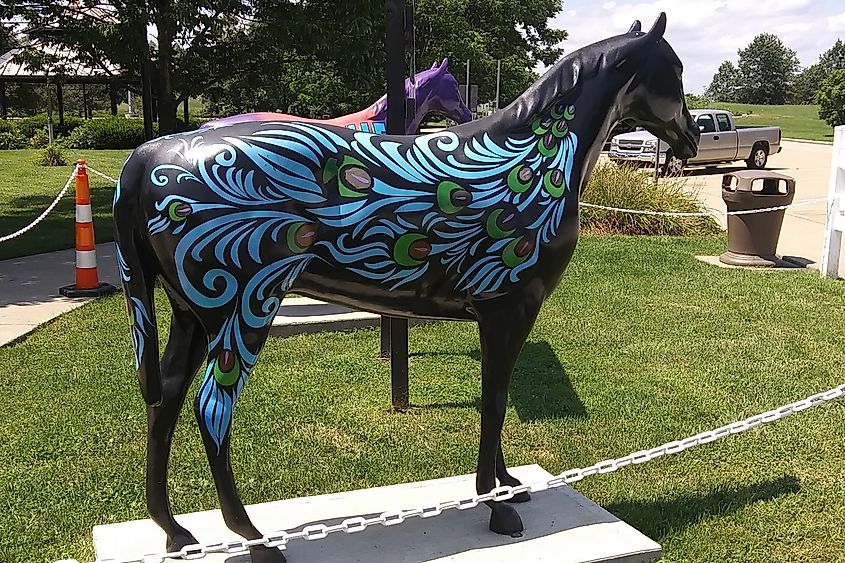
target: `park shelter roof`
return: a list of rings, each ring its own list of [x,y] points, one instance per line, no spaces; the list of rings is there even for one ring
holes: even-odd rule
[[[110,63],[95,67],[82,62],[76,52],[70,49],[36,42],[32,42],[24,47],[12,49],[0,56],[0,79],[12,82],[41,82],[49,76],[61,75],[64,82],[79,83],[107,83],[116,78],[121,74],[120,68]],[[45,73],[42,69],[33,69],[24,61],[19,61],[15,58],[27,49],[36,51],[50,61],[51,70]]]

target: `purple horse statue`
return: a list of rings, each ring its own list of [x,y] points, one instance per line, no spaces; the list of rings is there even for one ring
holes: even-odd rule
[[[440,64],[435,63],[431,68],[416,74],[414,83],[409,79],[405,79],[405,96],[416,101],[416,109],[414,117],[406,122],[406,134],[417,134],[422,123],[429,115],[440,114],[459,124],[465,123],[472,120],[472,113],[462,100],[457,81],[448,70],[448,59],[444,59]],[[369,107],[356,113],[328,120],[318,120],[303,118],[287,114],[267,112],[248,113],[215,120],[203,126],[213,128],[247,122],[304,122],[345,127],[365,132],[384,134],[387,114],[387,99],[385,95]]]
[[[697,153],[699,131],[684,102],[681,61],[663,37],[667,18],[662,14],[647,34],[636,21],[628,32],[577,50],[563,58],[512,104],[491,116],[430,135],[384,135],[326,123],[282,120],[244,122],[160,138],[138,148],[127,161],[116,190],[114,208],[118,257],[130,314],[137,372],[148,415],[147,504],[151,518],[166,532],[168,552],[196,543],[194,536],[174,519],[168,497],[167,470],[175,424],[197,371],[206,364],[193,406],[227,527],[248,539],[262,538],[239,498],[230,459],[233,412],[270,332],[270,325],[288,291],[391,316],[470,321],[479,325],[482,361],[481,427],[475,490],[482,495],[500,485],[520,485],[507,469],[501,437],[513,367],[545,299],[554,291],[576,248],[579,231],[579,199],[610,130],[623,118],[643,127],[671,146],[675,155],[686,160]],[[523,523],[513,503],[531,500],[522,492],[505,502],[489,501],[491,531],[512,536],[523,532]],[[173,309],[167,349],[161,359],[153,296],[156,279],[160,279]],[[283,563],[282,551],[261,545],[249,549],[253,563]]]

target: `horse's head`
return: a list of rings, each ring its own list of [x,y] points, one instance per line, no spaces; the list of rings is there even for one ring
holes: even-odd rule
[[[416,78],[417,100],[417,114],[422,119],[426,114],[435,113],[443,115],[459,124],[465,123],[472,120],[472,113],[463,100],[457,80],[448,70],[448,59],[444,59],[440,64],[435,63],[432,68],[417,74]]]
[[[662,12],[648,33],[640,32],[640,23],[636,21],[628,34],[633,36],[634,48],[628,51],[629,55],[618,64],[637,64],[633,77],[621,99],[621,117],[643,127],[670,145],[674,154],[681,159],[691,158],[697,154],[700,132],[687,108],[682,83],[682,63],[672,48],[663,37],[666,27],[666,15]]]

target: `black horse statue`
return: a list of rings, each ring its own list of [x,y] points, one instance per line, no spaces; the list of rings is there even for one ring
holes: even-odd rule
[[[418,136],[380,135],[322,124],[279,121],[242,123],[165,137],[142,145],[127,161],[115,194],[114,212],[119,261],[130,314],[138,377],[148,412],[147,503],[150,516],[167,534],[169,551],[195,543],[194,537],[173,518],[167,493],[167,470],[173,430],[190,384],[204,360],[208,363],[194,407],[227,527],[249,539],[260,538],[237,493],[229,458],[233,408],[256,362],[283,297],[290,291],[391,316],[474,321],[479,324],[482,355],[481,431],[476,484],[477,493],[489,492],[498,484],[519,485],[507,471],[500,440],[512,370],[545,298],[553,291],[575,250],[579,227],[579,197],[610,129],[625,117],[664,139],[680,159],[695,156],[699,132],[684,103],[681,62],[663,37],[666,21],[663,13],[647,34],[636,21],[629,32],[568,54],[510,106],[490,117],[434,134]],[[169,341],[160,361],[152,291],[160,277],[173,308]],[[513,505],[490,501],[492,531],[517,535],[524,527]],[[253,562],[284,562],[282,551],[259,546],[250,550]],[[525,492],[509,502],[530,500]]]

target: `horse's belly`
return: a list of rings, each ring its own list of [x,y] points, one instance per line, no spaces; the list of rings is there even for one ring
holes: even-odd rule
[[[388,316],[450,320],[475,320],[468,301],[458,296],[454,292],[426,291],[419,288],[409,289],[392,289],[383,285],[373,283],[348,272],[325,265],[317,265],[313,268],[309,267],[295,282],[291,291],[315,298],[358,309]]]

